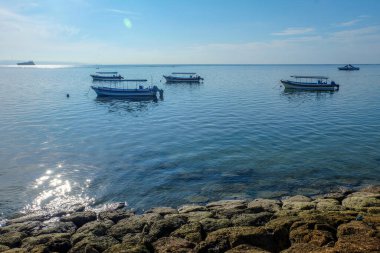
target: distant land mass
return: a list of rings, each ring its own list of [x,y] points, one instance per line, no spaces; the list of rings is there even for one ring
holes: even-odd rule
[[[32,61],[26,61],[28,62],[22,62],[16,64],[18,65],[34,65],[36,64]]]
[[[41,61],[33,62],[35,61],[30,61],[31,62],[35,63],[31,65],[37,65],[35,64],[42,65],[84,65],[84,63],[73,62],[55,61]],[[17,60],[0,60],[0,65],[19,65],[19,63],[22,63],[29,62],[29,61]],[[20,64],[22,65],[24,64]]]

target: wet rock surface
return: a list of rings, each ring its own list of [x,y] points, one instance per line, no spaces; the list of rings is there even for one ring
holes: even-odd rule
[[[313,197],[299,195],[279,200],[271,199],[239,200],[225,200],[208,203],[207,205],[186,205],[178,208],[166,207],[153,208],[142,214],[137,214],[124,208],[96,213],[92,211],[81,210],[54,216],[38,214],[18,217],[8,221],[6,225],[0,228],[0,252],[79,252],[94,253],[107,252],[150,253],[212,253],[225,252],[229,253],[304,252],[380,252],[380,186],[372,186],[356,192],[346,190]]]

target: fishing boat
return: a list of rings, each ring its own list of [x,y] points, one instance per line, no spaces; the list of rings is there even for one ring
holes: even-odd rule
[[[16,64],[18,65],[34,65],[36,64],[32,61],[26,61],[28,62],[22,62]]]
[[[332,80],[329,84],[327,80],[330,78],[323,76],[299,76],[295,75],[297,76],[290,76],[296,79],[294,80],[281,80],[281,84],[282,83],[286,89],[306,90],[315,91],[332,91],[339,90],[339,84],[337,84],[333,81]]]
[[[167,83],[180,82],[194,83],[198,83],[204,79],[195,73],[193,72],[173,72],[172,75],[167,76],[163,75],[163,76],[166,80]]]
[[[94,74],[89,75],[93,78],[93,81],[115,81],[122,80],[125,78],[119,74],[117,73],[119,72],[97,72]]]
[[[147,81],[146,79],[125,79],[112,82],[103,82],[96,85],[92,85],[91,87],[96,93],[100,97],[104,96],[121,97],[156,97],[158,92],[161,98],[163,95],[163,90],[158,88],[157,86],[152,86],[144,87],[143,83]],[[130,88],[131,84],[129,83],[135,83],[135,88]]]
[[[338,67],[339,70],[353,71],[354,70],[360,70],[360,68],[358,67],[356,67],[350,64],[347,65],[343,66],[345,67]]]

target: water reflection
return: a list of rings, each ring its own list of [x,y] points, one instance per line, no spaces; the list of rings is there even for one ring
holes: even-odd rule
[[[157,99],[157,97],[140,97],[142,98],[136,97],[117,98],[109,97],[98,97],[94,100],[98,105],[103,106],[108,108],[108,112],[113,113],[117,113],[121,114],[126,113],[138,113],[147,111],[154,106],[158,105],[159,99],[161,102],[164,98]]]
[[[72,180],[67,179],[66,177],[59,173],[63,165],[60,163],[54,168],[46,170],[45,173],[38,178],[33,182],[32,187],[37,193],[37,197],[32,200],[30,204],[26,205],[22,211],[23,213],[38,212],[42,212],[55,213],[63,210],[67,211],[72,210],[80,206],[88,206],[94,202],[95,200],[85,195],[85,190],[91,185],[91,180],[87,179],[81,184]],[[56,172],[53,172],[55,168]]]
[[[285,89],[281,92],[281,96],[286,98],[290,102],[296,102],[301,103],[316,100],[314,101],[324,100],[330,98],[334,95],[336,91],[303,91],[291,89]]]

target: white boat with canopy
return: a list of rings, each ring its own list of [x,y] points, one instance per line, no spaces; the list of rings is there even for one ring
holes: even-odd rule
[[[173,72],[172,75],[167,75],[169,76],[163,75],[163,76],[166,80],[167,83],[176,82],[181,82],[194,83],[198,83],[204,79],[195,73],[193,72]]]
[[[97,96],[102,96],[125,97],[157,97],[157,91],[162,98],[163,94],[163,90],[158,88],[156,85],[152,86],[144,87],[143,83],[147,81],[146,79],[125,79],[114,82],[104,82],[97,85],[92,85],[91,87],[97,94]],[[135,88],[130,88],[134,84]]]
[[[296,80],[281,80],[281,83],[284,85],[285,89],[309,90],[316,91],[332,91],[339,90],[339,84],[337,84],[333,81],[332,80],[329,84],[328,79],[330,78],[323,76],[307,76],[293,75],[295,76],[291,76]]]
[[[93,81],[115,81],[122,80],[125,78],[119,74],[117,73],[119,72],[97,72],[94,74],[89,75],[93,78]]]

